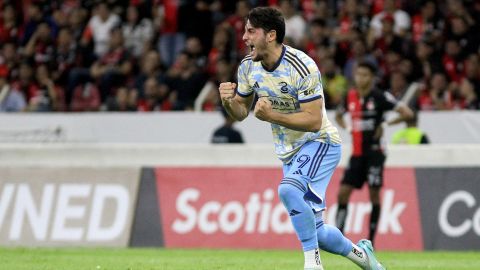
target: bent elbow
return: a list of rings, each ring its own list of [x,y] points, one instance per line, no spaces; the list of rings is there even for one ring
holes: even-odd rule
[[[321,130],[323,119],[323,115],[320,113],[319,117],[313,122],[312,128],[312,132],[319,132]]]
[[[247,118],[248,117],[248,113],[245,114],[239,115],[238,115],[235,117],[233,118],[237,121],[240,122]]]
[[[414,113],[408,106],[404,106],[400,112],[401,116],[406,120],[409,120],[414,118]]]
[[[311,126],[309,130],[310,132],[314,132],[315,133],[320,131],[321,129],[321,122],[317,122],[315,123]]]
[[[415,116],[414,112],[410,109],[409,109],[407,113],[408,120],[409,119],[413,119]]]

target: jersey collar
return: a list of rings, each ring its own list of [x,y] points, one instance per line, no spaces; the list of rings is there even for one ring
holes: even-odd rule
[[[269,69],[262,64],[264,63],[261,63],[262,66],[264,70],[269,71],[267,72],[272,72],[276,70],[280,64],[283,58],[286,51],[286,46],[282,44],[282,52],[280,57],[272,68],[273,69]]]

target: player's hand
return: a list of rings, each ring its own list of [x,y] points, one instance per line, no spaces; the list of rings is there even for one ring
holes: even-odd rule
[[[226,82],[222,83],[221,83],[219,87],[219,92],[222,103],[229,102],[234,98],[235,94],[236,83]]]
[[[256,103],[254,110],[254,115],[259,119],[263,121],[269,121],[270,119],[270,115],[273,110],[272,111],[272,106],[270,100],[266,97],[260,97]]]

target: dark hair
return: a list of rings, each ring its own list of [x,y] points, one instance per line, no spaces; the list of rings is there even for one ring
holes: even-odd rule
[[[283,43],[285,35],[285,22],[282,14],[277,10],[273,8],[269,7],[256,7],[250,11],[246,19],[249,20],[251,25],[256,28],[262,28],[266,33],[272,30],[276,31],[276,40],[279,44]]]
[[[357,64],[357,68],[365,68],[369,70],[373,75],[376,75],[377,71],[377,69],[376,65],[368,61],[362,61]]]

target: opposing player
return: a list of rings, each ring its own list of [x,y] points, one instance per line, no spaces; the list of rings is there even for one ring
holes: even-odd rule
[[[353,190],[361,188],[365,182],[368,182],[370,198],[372,205],[369,230],[369,239],[373,244],[380,213],[380,189],[383,184],[383,172],[385,156],[381,141],[383,130],[386,126],[400,123],[413,117],[413,113],[403,102],[397,102],[391,94],[375,89],[374,83],[376,70],[374,66],[366,61],[357,65],[354,75],[355,87],[348,91],[344,102],[337,110],[336,121],[342,128],[351,129],[353,151],[338,193],[338,209],[336,219],[336,225],[343,233],[347,211],[348,201]],[[400,113],[398,117],[388,122],[384,121],[384,114],[391,109]],[[349,112],[351,119],[351,128],[348,128],[343,116],[345,112]]]
[[[284,176],[278,187],[279,197],[289,213],[291,221],[303,248],[305,260],[304,269],[314,270],[323,268],[321,263],[319,249],[345,256],[363,269],[385,269],[376,259],[370,241],[362,240],[356,245],[342,235],[336,227],[325,224],[322,217],[322,212],[325,208],[325,193],[331,177],[340,159],[341,151],[341,141],[337,130],[327,119],[324,103],[320,72],[312,59],[302,52],[283,44],[285,32],[285,22],[280,12],[270,7],[259,7],[251,10],[248,16],[243,39],[252,52],[242,60],[238,70],[238,85],[232,82],[225,82],[220,84],[219,90],[223,106],[232,117],[240,121],[248,116],[255,94],[259,97],[254,109],[254,114],[258,119],[271,123],[276,152],[283,165]]]

